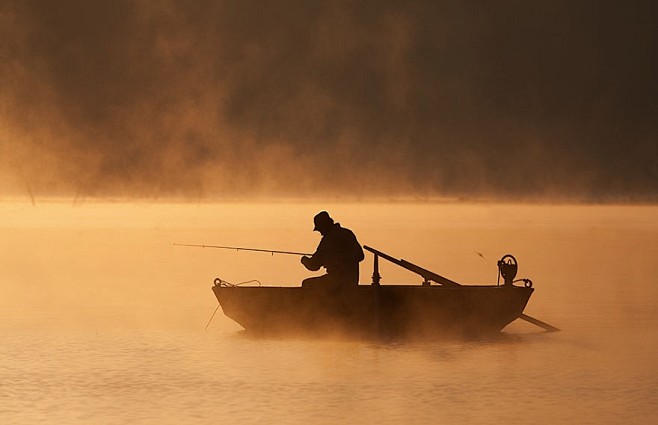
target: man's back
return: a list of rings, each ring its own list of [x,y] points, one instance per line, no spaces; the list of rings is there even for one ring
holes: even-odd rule
[[[336,274],[340,275],[347,274],[353,275],[355,271],[358,277],[358,263],[364,259],[364,253],[354,234],[351,230],[342,227],[336,222],[322,239],[315,254],[314,254],[326,269],[328,274]]]

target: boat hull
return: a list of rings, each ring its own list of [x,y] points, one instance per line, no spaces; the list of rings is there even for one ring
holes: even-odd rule
[[[458,287],[386,285],[382,286],[361,286],[334,291],[324,288],[278,287],[234,287],[214,286],[213,290],[225,314],[250,332],[271,335],[294,335],[299,334],[320,336],[343,335],[393,337],[431,337],[448,334],[477,335],[496,333],[521,315],[532,293],[533,288],[494,286],[462,286]]]

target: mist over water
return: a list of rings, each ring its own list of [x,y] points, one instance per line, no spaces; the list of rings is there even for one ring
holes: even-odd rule
[[[9,0],[0,3],[0,413],[0,424],[134,423],[421,424],[450,423],[479,424],[649,424],[658,416],[657,324],[658,320],[658,208],[658,100],[655,1],[411,1],[153,1]],[[546,335],[528,323],[511,323],[500,336],[480,340],[398,341],[255,339],[219,312],[203,331],[217,305],[210,288],[216,276],[233,283],[257,279],[264,285],[298,286],[309,274],[294,256],[177,247],[174,243],[211,244],[312,252],[320,237],[312,231],[312,216],[322,209],[356,233],[360,242],[464,284],[495,284],[497,259],[510,252],[520,261],[519,277],[531,277],[536,289],[525,312],[564,330]],[[384,262],[379,266],[383,284],[420,284],[420,277]],[[361,264],[361,285],[371,281],[372,256]]]
[[[417,423],[649,424],[656,415],[658,384],[655,356],[658,344],[654,323],[658,320],[657,298],[658,209],[647,206],[546,206],[515,204],[260,203],[178,204],[149,203],[0,203],[0,337],[0,423],[129,423],[141,424],[220,423]],[[313,214],[326,208],[338,222],[354,230],[361,242],[415,263],[461,283],[492,284],[496,282],[496,260],[509,252],[519,260],[519,276],[532,278],[536,290],[524,312],[561,328],[562,332],[546,334],[526,322],[513,323],[498,337],[476,340],[451,339],[421,343],[251,338],[219,311],[205,333],[204,328],[217,304],[210,288],[216,276],[235,283],[256,278],[266,285],[298,286],[309,274],[294,256],[176,247],[173,242],[235,245],[297,251],[314,250],[319,236],[311,231]],[[391,264],[381,263],[382,283],[420,284],[420,278]],[[361,284],[369,283],[373,259],[369,255],[361,265]]]
[[[378,1],[164,1],[30,1],[4,1],[0,10],[0,193],[27,196],[181,198],[290,197],[449,197],[607,201],[656,201],[658,176],[655,3],[651,1],[500,1],[493,4],[457,1],[382,2]]]

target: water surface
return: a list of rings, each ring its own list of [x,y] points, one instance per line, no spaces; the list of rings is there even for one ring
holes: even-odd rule
[[[658,313],[658,207],[455,204],[296,204],[292,203],[158,204],[93,203],[78,205],[62,202],[32,204],[3,202],[0,211],[0,424],[97,424],[270,423],[293,424],[493,423],[650,424],[658,413],[658,365],[656,361]],[[309,274],[293,256],[175,247],[173,242],[246,246],[295,251],[313,251],[319,236],[311,231],[313,214],[327,208],[338,221],[355,231],[361,242],[434,271],[461,283],[495,284],[497,259],[510,252],[520,261],[519,277],[531,277],[536,289],[525,312],[563,329],[560,333],[544,333],[526,322],[512,323],[500,336],[481,340],[449,340],[422,342],[332,341],[252,338],[219,312],[205,332],[204,328],[217,304],[210,289],[215,276],[233,282],[256,279],[267,285],[295,286]],[[380,264],[383,283],[420,283],[421,278],[390,264]],[[368,255],[361,267],[361,283],[369,283],[373,259]]]

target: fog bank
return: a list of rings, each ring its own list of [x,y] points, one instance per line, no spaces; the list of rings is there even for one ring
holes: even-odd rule
[[[511,199],[658,200],[658,91],[656,81],[656,7],[652,1],[504,1],[492,3],[453,1],[196,1],[9,1],[0,6],[0,194],[209,198],[231,196],[416,196],[487,197]]]

